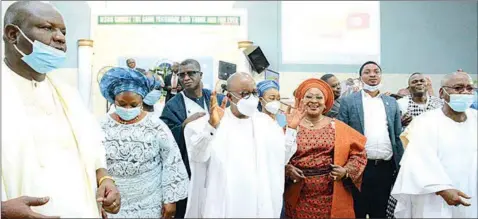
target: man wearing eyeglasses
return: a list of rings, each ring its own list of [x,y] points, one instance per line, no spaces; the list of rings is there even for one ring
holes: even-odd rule
[[[259,100],[255,81],[249,73],[235,73],[227,80],[227,98],[232,105],[226,109],[224,102],[219,106],[215,96],[211,97],[211,106],[210,117],[203,117],[186,125],[184,132],[186,136],[190,136],[186,141],[191,162],[204,164],[206,168],[202,175],[204,179],[200,182],[190,182],[202,187],[201,196],[196,200],[203,209],[200,210],[199,218],[279,218],[281,211],[284,186],[284,167],[297,148],[296,141],[296,129],[305,112],[302,107],[295,112],[287,114],[288,125],[285,136],[283,129],[267,115],[258,111],[257,107]],[[189,210],[189,204],[193,205],[192,198],[187,205]]]
[[[475,88],[469,75],[464,72],[457,72],[447,75],[442,81],[439,95],[445,102],[442,108],[437,109],[426,112],[415,118],[407,128],[408,132],[402,134],[401,139],[407,147],[401,161],[401,167],[391,195],[397,200],[395,212],[395,218],[477,218],[478,207],[477,198],[477,156],[478,144],[477,111],[470,109],[474,96],[473,92]]]
[[[209,117],[210,105],[212,91],[207,89],[203,89],[202,84],[202,74],[200,65],[198,61],[191,59],[187,59],[179,64],[179,70],[177,74],[179,82],[183,90],[169,100],[166,104],[160,117],[170,128],[178,145],[189,176],[191,178],[190,191],[188,195],[188,199],[197,199],[199,195],[196,189],[192,189],[193,182],[201,180],[196,178],[201,176],[191,175],[191,169],[203,169],[205,168],[204,164],[196,164],[193,162],[189,163],[188,153],[183,130],[186,125],[192,121],[204,116]],[[187,199],[179,201],[176,205],[176,213],[175,218],[185,218]],[[194,208],[188,211],[190,212],[188,217],[197,218],[197,208]],[[225,97],[219,93],[216,97],[218,101],[222,102]]]

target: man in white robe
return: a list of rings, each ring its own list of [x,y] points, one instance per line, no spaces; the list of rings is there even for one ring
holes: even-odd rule
[[[207,89],[203,88],[201,66],[197,60],[191,59],[187,59],[182,61],[179,67],[178,78],[179,82],[184,89],[179,93],[167,101],[160,117],[169,127],[178,145],[184,163],[190,179],[188,195],[188,198],[180,201],[176,203],[176,218],[198,218],[199,213],[197,205],[191,205],[188,203],[197,203],[196,201],[204,195],[197,193],[200,191],[192,186],[197,185],[193,182],[204,181],[205,174],[205,164],[192,161],[189,158],[189,152],[186,145],[184,131],[184,127],[190,122],[202,116],[207,116],[210,108],[210,98],[212,91]],[[219,93],[216,98],[220,101],[225,97]]]
[[[48,216],[56,216],[66,218],[98,218],[104,210],[116,214],[120,208],[120,196],[112,178],[107,175],[105,153],[102,143],[102,130],[83,104],[78,92],[64,85],[59,81],[45,75],[59,67],[66,55],[65,25],[62,16],[49,4],[41,2],[15,2],[7,10],[5,14],[4,40],[5,44],[5,59],[2,65],[2,138],[1,146],[2,154],[2,218],[34,218]],[[32,197],[46,197],[39,201]]]
[[[284,167],[297,149],[296,140],[296,128],[305,113],[301,110],[288,115],[289,121],[285,136],[283,129],[271,118],[257,110],[258,99],[255,82],[249,73],[236,73],[230,77],[227,84],[228,96],[231,106],[225,110],[225,101],[219,108],[215,96],[211,97],[211,109],[208,117],[203,117],[189,123],[185,128],[186,143],[190,157],[193,161],[207,164],[205,179],[201,182],[196,181],[205,196],[199,199],[197,204],[191,203],[193,205],[200,206],[201,218],[280,218],[284,185]]]
[[[440,91],[440,96],[446,102],[443,108],[432,110],[422,114],[413,120],[402,135],[402,140],[407,147],[401,162],[401,168],[392,192],[393,197],[397,199],[397,204],[395,211],[395,218],[477,218],[478,205],[477,198],[477,147],[477,121],[477,111],[469,108],[473,99],[473,86],[471,78],[465,73],[455,73],[444,77]]]

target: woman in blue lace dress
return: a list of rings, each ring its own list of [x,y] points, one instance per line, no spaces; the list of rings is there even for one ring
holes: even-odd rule
[[[117,215],[107,215],[112,218],[173,218],[175,211],[175,202],[187,198],[188,186],[188,176],[177,145],[171,132],[166,124],[152,114],[142,110],[143,99],[147,93],[159,85],[158,81],[146,77],[141,73],[133,70],[121,68],[114,68],[105,73],[100,82],[100,89],[103,96],[110,102],[115,104],[116,111],[108,114],[100,122],[105,135],[104,143],[106,152],[108,171],[114,178],[122,197],[121,210]]]

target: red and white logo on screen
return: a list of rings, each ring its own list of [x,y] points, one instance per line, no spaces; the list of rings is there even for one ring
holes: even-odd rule
[[[347,28],[350,29],[365,29],[369,28],[370,15],[367,13],[352,13],[354,14],[349,14],[347,18]]]

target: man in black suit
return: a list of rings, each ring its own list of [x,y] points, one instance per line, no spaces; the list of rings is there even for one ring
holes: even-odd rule
[[[175,62],[174,62],[172,66],[172,73],[168,75],[166,75],[164,83],[165,83],[165,89],[167,92],[165,101],[167,102],[178,93],[182,91],[182,88],[179,82],[177,72],[178,74],[179,67],[179,63]]]
[[[400,110],[397,101],[393,98],[380,92],[382,72],[380,66],[372,60],[363,64],[359,72],[363,85],[363,90],[353,93],[342,99],[339,112],[338,119],[342,121],[366,136],[367,138],[366,149],[368,161],[363,176],[363,180],[360,193],[358,190],[353,191],[355,213],[357,218],[366,218],[367,213],[370,218],[385,218],[388,201],[395,178],[399,168],[399,164],[404,151],[399,135],[401,134],[401,123]]]

